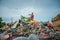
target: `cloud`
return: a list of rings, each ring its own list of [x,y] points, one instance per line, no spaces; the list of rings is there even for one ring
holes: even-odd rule
[[[34,16],[35,20],[41,21],[43,21],[52,20],[50,19],[56,15],[56,14],[60,13],[59,9],[60,11],[59,2],[58,0],[57,1],[55,0],[56,1],[52,0],[43,0],[45,1],[41,0],[3,0],[1,1],[0,2],[0,17],[6,17],[10,18],[13,17],[15,19],[19,19],[21,15],[28,17],[29,17],[28,13],[29,15],[32,11],[34,13],[35,17]]]

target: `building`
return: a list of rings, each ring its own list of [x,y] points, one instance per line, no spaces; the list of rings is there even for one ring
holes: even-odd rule
[[[57,16],[52,19],[52,22],[54,26],[60,26],[60,14],[57,15]]]

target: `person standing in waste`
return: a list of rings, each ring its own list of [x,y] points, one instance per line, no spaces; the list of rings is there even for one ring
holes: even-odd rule
[[[53,25],[53,23],[52,25],[49,21],[47,25],[47,26],[50,30],[53,29],[54,31]]]
[[[30,15],[30,20],[33,20],[34,19],[34,15],[32,11],[32,14],[28,14]]]

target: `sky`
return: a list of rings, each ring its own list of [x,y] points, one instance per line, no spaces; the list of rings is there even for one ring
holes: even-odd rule
[[[21,16],[22,15],[26,17],[29,17],[28,13],[29,14],[31,14],[33,11],[34,15],[34,20],[39,21],[51,21],[52,19],[53,18],[58,14],[60,13],[60,7],[59,3],[60,5],[60,0],[0,0],[0,17],[2,17],[3,21],[7,22],[11,22],[11,18],[13,18],[13,22],[14,20],[18,20]]]

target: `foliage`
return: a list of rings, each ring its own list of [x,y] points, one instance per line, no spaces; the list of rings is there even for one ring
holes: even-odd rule
[[[49,21],[45,22],[42,23],[46,24],[50,22]]]
[[[21,16],[21,20],[24,21],[25,21],[29,22],[30,20],[31,19],[23,16]]]
[[[0,18],[0,28],[5,25],[7,24],[4,22],[2,22],[2,18]]]
[[[55,28],[60,28],[60,25],[56,26],[52,26]]]
[[[0,18],[0,24],[2,22],[2,18]]]

